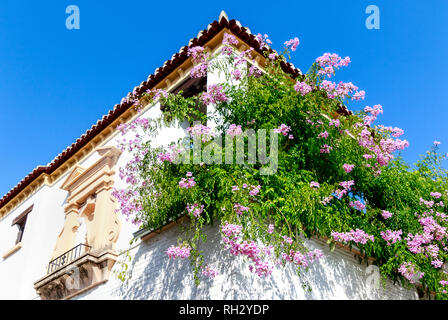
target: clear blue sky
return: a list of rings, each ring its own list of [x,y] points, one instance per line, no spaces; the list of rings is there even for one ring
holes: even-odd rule
[[[45,165],[86,131],[136,85],[143,81],[209,23],[216,19],[223,8],[231,19],[236,18],[255,33],[269,34],[275,48],[281,49],[284,41],[297,35],[301,43],[291,61],[305,72],[317,56],[329,51],[351,57],[353,63],[338,75],[345,81],[351,81],[367,92],[365,102],[353,104],[352,109],[359,109],[367,105],[382,104],[385,112],[378,122],[403,128],[410,145],[404,156],[407,161],[413,162],[436,140],[442,141],[441,149],[448,152],[448,141],[446,133],[448,110],[446,94],[448,63],[448,0],[416,1],[405,0],[275,1],[135,1],[64,0],[44,1],[2,0],[0,4],[0,153],[0,197],[12,188],[37,165]],[[372,3],[380,8],[380,30],[369,30],[365,27],[366,7]],[[67,30],[65,25],[67,5],[76,4],[80,10],[80,30]]]

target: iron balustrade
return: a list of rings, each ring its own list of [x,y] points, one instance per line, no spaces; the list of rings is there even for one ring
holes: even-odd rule
[[[83,253],[88,252],[91,248],[92,247],[84,244],[80,244],[59,256],[53,260],[48,264],[47,273],[48,274],[62,267],[67,265],[71,262],[80,257]]]

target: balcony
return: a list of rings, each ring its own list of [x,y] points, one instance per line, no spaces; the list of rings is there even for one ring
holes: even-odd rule
[[[88,290],[106,282],[109,278],[111,270],[116,261],[118,256],[116,251],[109,247],[105,247],[99,250],[93,250],[92,247],[84,244],[79,244],[51,261],[47,266],[47,274],[42,278],[35,282],[34,287],[42,300],[50,300],[69,299]]]
[[[84,244],[79,244],[70,250],[64,253],[49,263],[47,269],[47,274],[48,274],[52,273],[61,268],[69,264],[76,259],[86,252],[90,251],[91,248],[92,247]]]

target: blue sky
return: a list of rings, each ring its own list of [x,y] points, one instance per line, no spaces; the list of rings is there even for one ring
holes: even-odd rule
[[[86,131],[136,85],[143,81],[209,23],[218,18],[220,11],[225,9],[230,19],[236,18],[255,33],[268,33],[275,48],[281,49],[284,41],[297,36],[301,43],[292,58],[293,64],[306,72],[316,57],[326,52],[332,52],[351,57],[352,64],[339,73],[338,79],[352,82],[368,93],[364,102],[353,104],[351,108],[357,110],[367,105],[382,104],[385,114],[379,117],[378,123],[400,127],[405,130],[404,138],[410,141],[410,147],[402,154],[408,162],[414,162],[436,140],[442,141],[441,149],[447,152],[446,121],[448,114],[446,94],[446,79],[448,68],[448,0],[419,1],[359,0],[323,1],[181,1],[101,1],[97,0],[45,1],[1,0],[0,5],[0,151],[0,198],[38,165],[45,165]],[[366,7],[372,4],[380,8],[380,30],[369,30],[365,27]],[[65,25],[66,15],[65,10],[68,5],[77,5],[80,10],[80,30],[68,30]]]

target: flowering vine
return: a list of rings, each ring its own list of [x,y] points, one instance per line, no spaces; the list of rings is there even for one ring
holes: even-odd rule
[[[384,112],[382,105],[365,106],[358,112],[347,112],[349,104],[361,104],[367,93],[351,82],[332,82],[334,75],[352,62],[334,53],[326,53],[316,59],[308,72],[293,78],[281,68],[290,51],[297,51],[300,42],[297,37],[284,42],[284,52],[280,54],[273,50],[268,36],[259,34],[255,38],[263,51],[264,73],[255,61],[259,53],[253,47],[240,52],[236,50],[239,40],[233,35],[224,33],[220,60],[215,58],[202,47],[190,47],[188,53],[194,64],[189,76],[197,79],[216,69],[225,73],[227,82],[209,85],[206,92],[187,98],[160,90],[150,90],[139,97],[135,92],[124,98],[140,108],[146,103],[162,103],[166,107],[161,119],[139,119],[116,128],[124,134],[119,146],[133,157],[120,171],[120,176],[130,187],[113,192],[120,205],[119,210],[143,228],[158,228],[181,216],[190,217],[180,241],[165,250],[169,259],[189,259],[197,282],[202,277],[219,277],[221,266],[210,257],[202,255],[201,247],[207,240],[203,228],[217,220],[220,224],[221,248],[230,255],[245,258],[249,271],[261,278],[269,277],[276,268],[292,265],[302,271],[324,256],[320,250],[309,250],[302,239],[312,237],[322,237],[327,239],[331,249],[338,243],[349,247],[356,246],[361,255],[373,257],[383,276],[415,286],[424,293],[440,299],[447,299],[448,275],[444,268],[448,257],[447,210],[445,204],[448,200],[447,172],[440,163],[447,157],[438,152],[440,142],[436,140],[423,158],[413,167],[406,164],[399,153],[410,145],[403,137],[404,129],[375,124]],[[190,123],[187,132],[202,148],[212,145],[214,138],[222,134],[247,140],[246,130],[271,129],[278,138],[278,167],[275,175],[260,174],[261,163],[231,164],[179,163],[175,160],[182,154],[194,152],[179,141],[165,147],[154,147],[152,141],[161,125],[177,125],[186,120]],[[214,105],[214,115],[203,115],[198,110],[200,105]],[[213,130],[206,121],[218,116],[222,121]],[[192,123],[200,117],[201,124]]]

